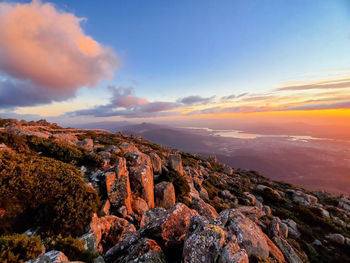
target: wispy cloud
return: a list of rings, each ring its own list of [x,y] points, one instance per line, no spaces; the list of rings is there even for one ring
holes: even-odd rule
[[[52,4],[34,0],[33,2],[24,4],[0,3],[0,73],[3,77],[0,83],[0,108],[46,104],[51,102],[64,100],[75,95],[77,89],[83,86],[94,86],[102,79],[112,78],[115,69],[119,66],[120,62],[109,48],[102,45],[83,32],[80,23],[85,19],[77,17],[73,14],[57,10]]]
[[[187,96],[189,97],[185,97],[178,100],[179,103],[182,103],[186,105],[196,105],[207,104],[213,101],[215,97],[215,96],[205,98],[200,96]]]
[[[350,79],[342,79],[340,80],[330,80],[322,82],[311,82],[308,84],[294,85],[282,87],[277,89],[277,91],[298,91],[302,90],[321,89],[339,89],[350,88]]]

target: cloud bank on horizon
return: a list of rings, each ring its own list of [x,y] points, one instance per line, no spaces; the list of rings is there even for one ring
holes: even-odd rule
[[[58,10],[51,4],[35,0],[29,4],[0,3],[0,108],[12,108],[20,106],[30,106],[49,103],[53,101],[62,101],[75,96],[76,90],[83,86],[94,87],[101,79],[112,79],[116,68],[121,64],[111,49],[102,45],[84,33],[79,24],[85,19],[77,17],[73,14]]]
[[[84,32],[80,24],[86,18],[80,18],[71,13],[60,10],[50,3],[44,3],[38,0],[34,0],[30,3],[23,4],[0,2],[0,109],[9,112],[15,112],[20,107],[48,105],[53,102],[61,102],[76,96],[76,92],[83,87],[95,88],[103,80],[114,80],[114,74],[121,66],[121,62],[112,49],[98,42]],[[170,116],[188,116],[202,114],[248,113],[274,111],[279,111],[337,109],[350,109],[350,77],[341,78],[331,78],[321,81],[285,84],[281,87],[266,92],[256,93],[247,92],[217,97],[214,88],[212,96],[203,97],[197,94],[184,97],[179,97],[170,101],[157,100],[153,101],[147,98],[137,96],[133,87],[117,87],[113,85],[108,88],[110,95],[108,103],[94,106],[85,106],[78,110],[61,114],[66,117],[77,116],[140,118]]]

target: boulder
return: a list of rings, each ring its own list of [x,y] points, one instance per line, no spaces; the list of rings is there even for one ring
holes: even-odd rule
[[[301,234],[300,233],[297,227],[297,226],[296,222],[291,219],[286,219],[281,221],[288,226],[288,235],[295,239],[299,238]]]
[[[219,215],[216,211],[214,207],[213,207],[209,204],[205,202],[200,198],[192,198],[192,209],[196,210],[199,214],[209,219],[214,219],[218,217]]]
[[[345,210],[350,211],[350,200],[344,197],[343,197],[341,198],[340,199],[338,204],[338,208],[339,207]]]
[[[59,251],[52,250],[38,257],[38,258],[27,261],[24,263],[68,263],[70,262],[66,255],[63,253]]]
[[[330,234],[326,236],[326,238],[333,242],[338,244],[343,245],[345,241],[345,237],[343,235],[336,233],[332,234]]]
[[[75,144],[79,142],[77,138],[74,134],[70,133],[59,133],[52,135],[52,138],[56,141],[57,141],[65,143],[74,145]]]
[[[284,256],[288,263],[301,263],[303,262],[294,250],[289,244],[286,240],[280,237],[274,237],[273,240],[278,247],[282,252]]]
[[[230,193],[230,191],[226,190],[224,190],[220,192],[220,196],[224,199],[232,201],[235,200],[235,196]]]
[[[145,200],[150,208],[154,208],[154,183],[152,163],[149,156],[138,151],[128,152],[125,156],[128,160],[129,164],[129,173],[130,185],[133,193]]]
[[[146,225],[150,223],[151,221],[156,219],[160,217],[165,215],[166,214],[166,210],[163,208],[153,208],[143,213],[142,216],[140,224],[140,228],[141,228]]]
[[[252,256],[264,258],[268,258],[269,254],[269,247],[265,235],[257,225],[248,218],[242,214],[239,210],[235,209],[231,209],[229,210],[225,210],[220,213],[218,220],[222,226],[225,226],[225,230],[232,235],[237,235],[238,243],[240,247],[245,249],[250,257]]]
[[[307,194],[299,190],[295,191],[293,190],[291,191],[293,194],[293,201],[301,205],[308,206],[317,204],[318,200],[317,197],[313,196],[314,195]]]
[[[162,163],[161,159],[156,153],[152,152],[149,155],[151,159],[152,163],[153,170],[154,174],[160,174],[162,170]]]
[[[126,162],[125,158],[117,157],[114,170],[115,173],[109,173],[111,172],[106,173],[106,185],[108,198],[110,202],[112,207],[115,210],[122,206],[125,206],[129,215],[133,212],[131,204],[132,200],[131,187],[130,189],[129,173],[126,167]]]
[[[162,207],[166,209],[168,209],[175,205],[175,198],[176,200],[175,193],[175,189],[172,183],[171,182],[167,182],[163,181],[165,182],[161,182],[156,185],[155,186],[155,194],[156,206],[158,207]]]
[[[142,215],[145,212],[149,210],[149,207],[146,201],[139,197],[137,197],[133,199],[132,204],[132,208],[138,215]]]
[[[90,152],[93,151],[93,147],[94,145],[93,140],[89,138],[86,138],[81,141],[78,141],[76,144],[86,150]]]
[[[191,223],[188,229],[187,237],[184,243],[183,252],[183,262],[195,263],[196,262],[204,262],[213,263],[215,262],[224,263],[232,262],[249,263],[248,256],[245,250],[240,249],[235,236],[228,236],[222,227],[209,223],[205,218],[198,216],[192,217]]]
[[[170,154],[169,159],[169,167],[173,170],[177,171],[180,175],[182,175],[184,174],[182,162],[181,155],[179,154]]]
[[[166,262],[164,254],[161,248],[154,240],[146,238],[142,238],[137,240],[128,246],[122,246],[117,250],[109,250],[106,254],[104,258],[106,263],[126,263],[134,262],[157,263],[164,263]]]
[[[280,237],[286,239],[288,236],[288,227],[285,223],[281,222],[281,221],[278,217],[274,217],[271,221],[269,225],[269,233],[270,237]]]
[[[86,241],[86,249],[91,249],[96,250],[103,251],[103,239],[104,239],[112,234],[117,233],[122,237],[136,231],[135,227],[126,220],[112,215],[109,215],[104,217],[98,218],[96,214],[93,214],[92,220],[90,224],[88,233],[84,234],[80,239]],[[114,240],[119,237],[113,237]]]
[[[255,206],[241,206],[237,208],[240,212],[241,212],[247,217],[254,222],[256,222],[262,217],[266,215],[261,209]]]

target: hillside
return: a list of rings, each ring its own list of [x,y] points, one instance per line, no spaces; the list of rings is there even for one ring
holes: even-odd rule
[[[350,262],[350,197],[332,195],[326,192],[314,192],[286,183],[271,180],[254,171],[230,167],[219,162],[215,156],[205,157],[158,145],[136,136],[128,136],[122,133],[113,134],[104,130],[66,129],[42,120],[34,123],[0,118],[0,262],[65,262],[74,261],[111,263],[116,262],[240,262]]]

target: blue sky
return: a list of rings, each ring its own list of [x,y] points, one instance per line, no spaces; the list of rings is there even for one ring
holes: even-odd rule
[[[109,85],[133,87],[136,95],[149,101],[163,101],[174,102],[186,96],[219,97],[242,93],[257,94],[267,93],[278,87],[279,83],[299,81],[314,81],[327,79],[350,74],[350,3],[346,0],[312,1],[227,1],[189,0],[169,1],[75,1],[50,1],[59,12],[63,11],[87,19],[79,24],[87,34],[99,43],[110,47],[122,62],[122,67],[114,72],[114,78],[97,84],[93,90],[85,88],[78,89],[76,98],[63,102],[79,104],[86,108],[100,104],[107,104],[111,95],[111,90],[105,87]],[[27,3],[30,1],[16,1],[16,3]]]

